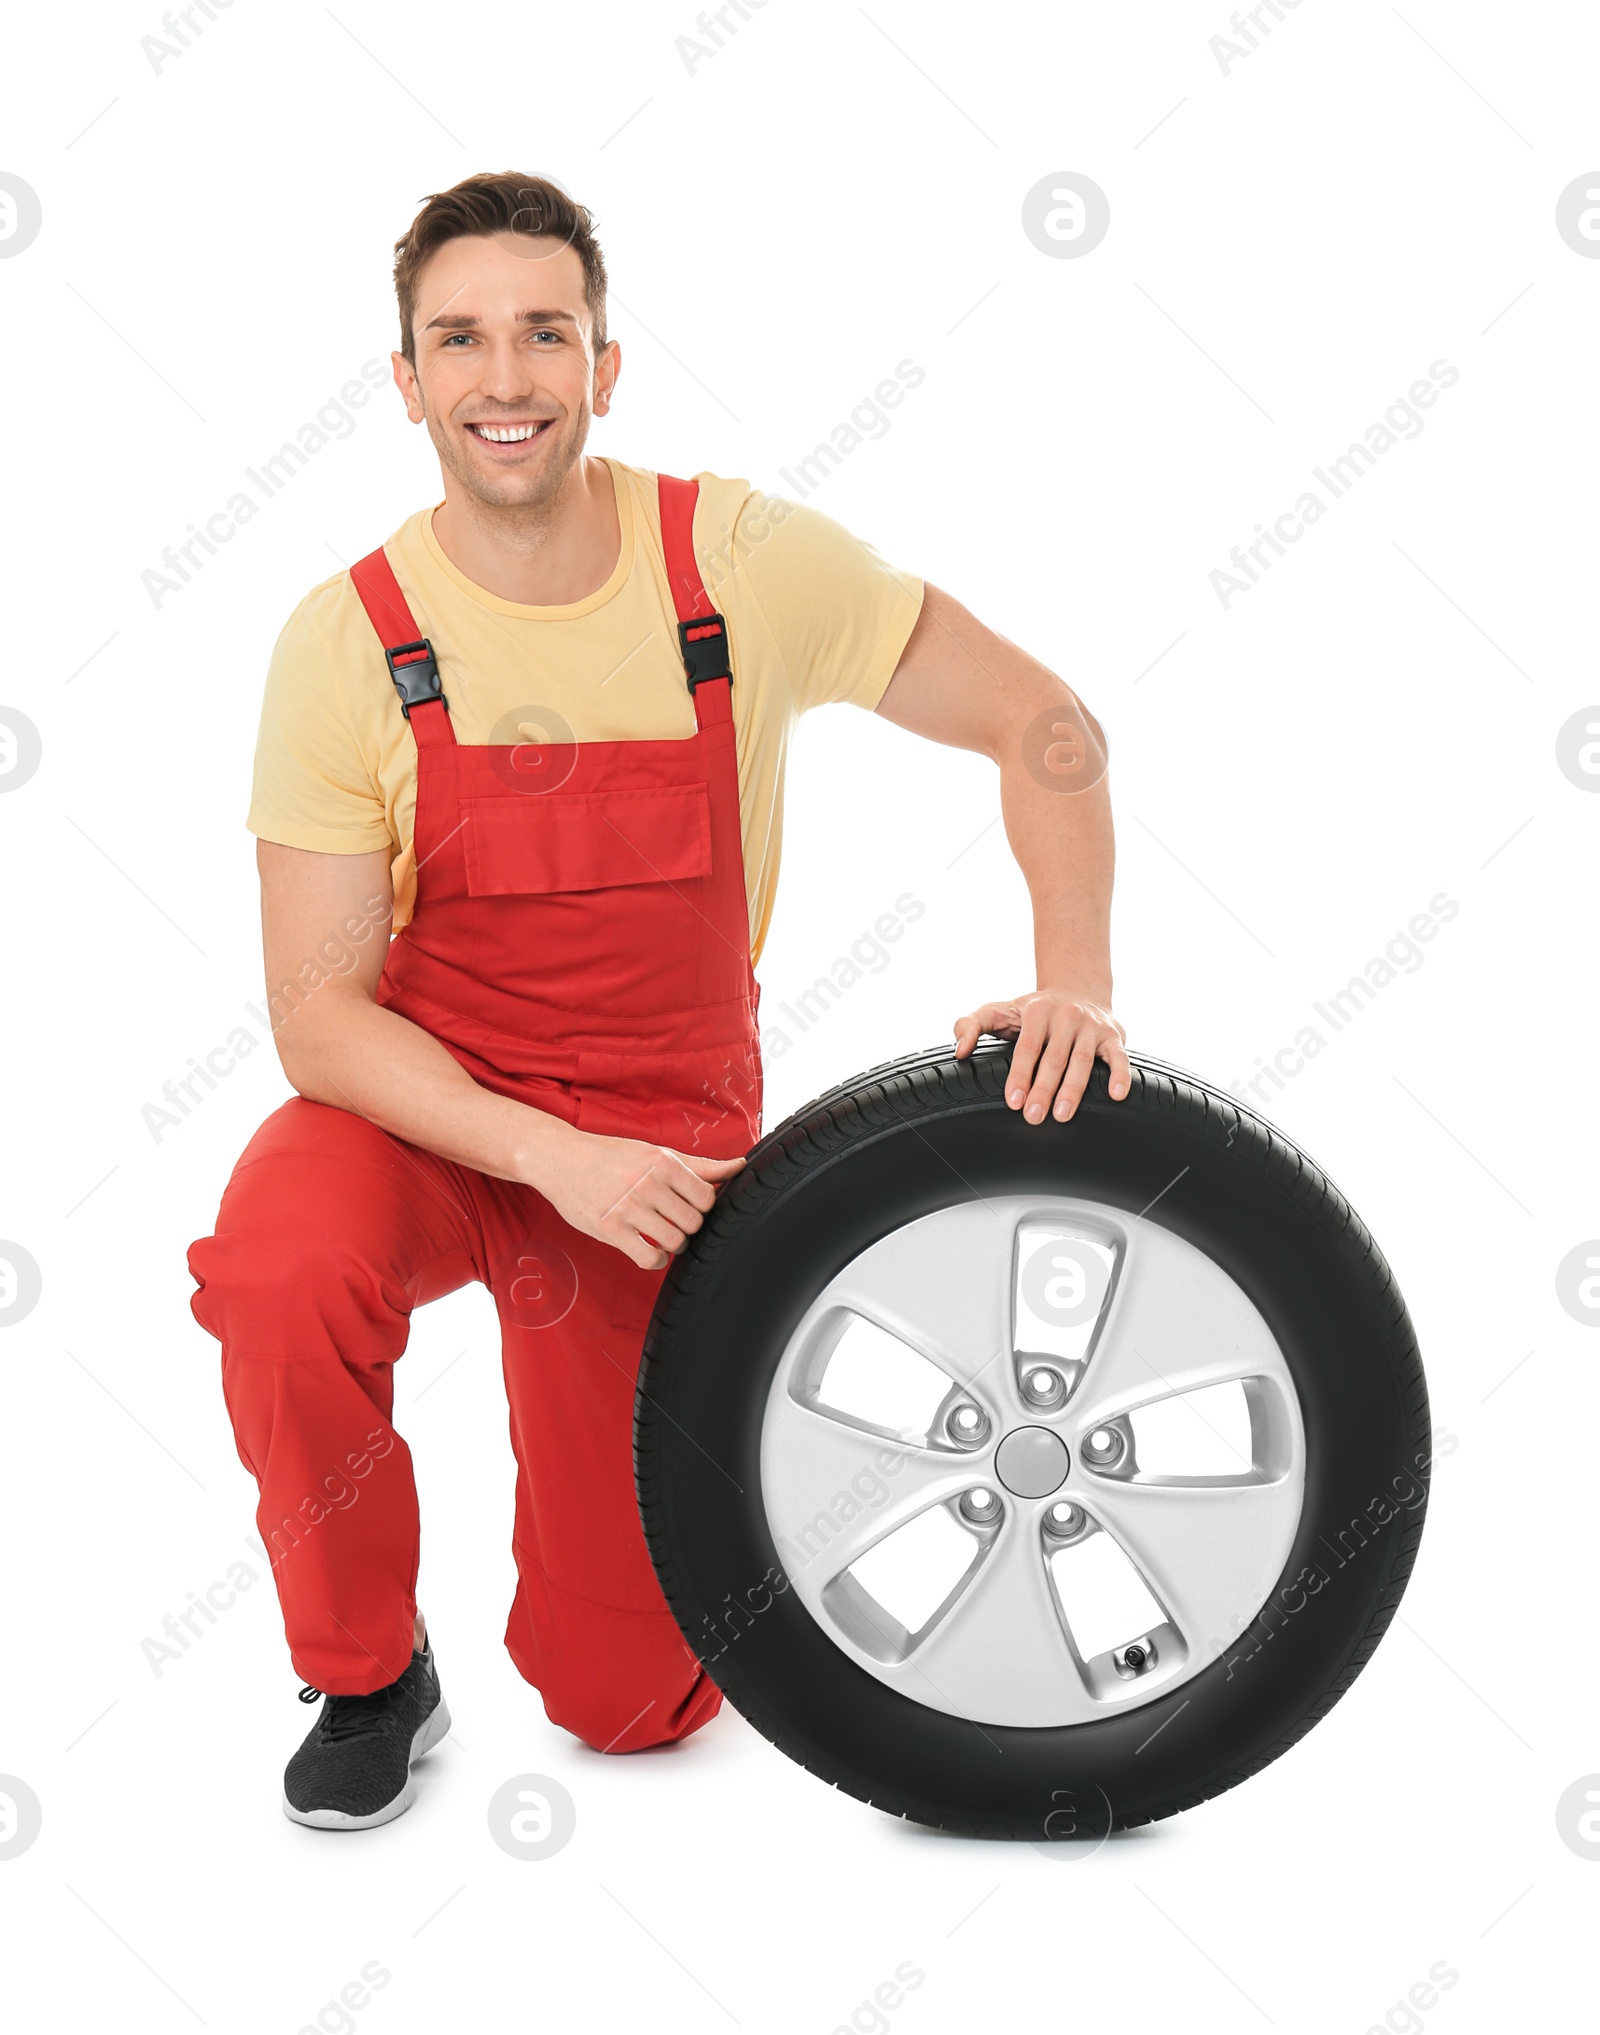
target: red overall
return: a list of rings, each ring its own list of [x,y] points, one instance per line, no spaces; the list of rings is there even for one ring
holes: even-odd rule
[[[517,1475],[514,1550],[518,1579],[505,1644],[552,1719],[598,1747],[622,1751],[685,1735],[716,1713],[721,1697],[677,1631],[650,1567],[632,1486],[632,1411],[642,1339],[662,1277],[568,1225],[540,1193],[441,1159],[344,1110],[295,1097],[264,1123],[235,1167],[212,1235],[191,1247],[195,1317],[222,1342],[223,1384],[241,1458],[261,1486],[257,1523],[271,1555],[294,1664],[305,1680],[327,1693],[365,1693],[396,1679],[411,1657],[420,1525],[409,1451],[391,1426],[393,1375],[415,1306],[478,1278],[497,1302]],[[666,578],[698,721],[692,738],[533,746],[458,746],[448,713],[449,657],[441,677],[380,549],[351,573],[380,638],[418,746],[416,915],[391,944],[376,998],[438,1038],[477,1081],[594,1133],[640,1138],[708,1157],[742,1156],[759,1136],[761,1078],[726,637],[701,584],[692,542],[695,484],[659,479]]]

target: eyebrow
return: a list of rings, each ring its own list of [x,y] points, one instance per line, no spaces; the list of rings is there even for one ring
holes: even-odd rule
[[[517,313],[517,323],[543,325],[563,324],[577,328],[577,319],[568,311],[536,309]],[[476,329],[482,326],[482,320],[471,314],[442,314],[427,322],[424,330]]]

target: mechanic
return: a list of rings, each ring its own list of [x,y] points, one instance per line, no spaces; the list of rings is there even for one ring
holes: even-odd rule
[[[1108,930],[1114,849],[1101,731],[1060,678],[817,511],[709,473],[683,482],[585,452],[591,421],[613,410],[622,355],[606,331],[606,272],[589,213],[546,179],[482,174],[428,199],[396,249],[397,389],[438,452],[445,497],[303,600],[278,639],[267,677],[248,826],[257,837],[267,984],[292,1097],[256,1132],[227,1185],[213,1233],[190,1249],[196,1319],[222,1343],[222,1383],[241,1459],[255,1478],[293,1665],[323,1710],[285,1772],[285,1813],[313,1827],[366,1827],[397,1817],[414,1799],[413,1762],[450,1728],[417,1594],[419,1515],[409,1449],[392,1425],[393,1375],[415,1306],[478,1279],[496,1300],[517,1472],[509,1652],[555,1722],[601,1750],[620,1752],[682,1738],[714,1717],[722,1696],[675,1626],[652,1571],[632,1490],[631,1419],[642,1340],[663,1275],[760,1135],[761,1068],[754,973],[777,885],[785,746],[801,712],[841,700],[997,762],[1006,832],[1033,899],[1037,987],[956,1019],[958,1056],[986,1033],[1016,1040],[1007,1100],[1032,1123],[1071,1116],[1098,1056],[1119,1099],[1131,1082],[1111,999]],[[303,966],[331,941],[355,962],[333,971]],[[389,920],[393,939],[345,932]]]

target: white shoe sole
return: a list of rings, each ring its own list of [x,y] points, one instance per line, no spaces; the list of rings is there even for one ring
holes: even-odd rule
[[[301,1810],[293,1806],[285,1795],[282,1808],[288,1818],[308,1827],[346,1830],[371,1828],[396,1819],[413,1804],[416,1793],[414,1777],[409,1769],[448,1734],[452,1721],[442,1695],[440,1702],[414,1735],[410,1752],[406,1782],[399,1794],[375,1813],[362,1816],[331,1809]]]

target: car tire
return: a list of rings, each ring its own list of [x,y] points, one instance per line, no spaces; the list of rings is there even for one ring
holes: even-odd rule
[[[1276,1128],[1195,1077],[1136,1054],[1129,1096],[1113,1102],[1101,1063],[1072,1119],[1030,1125],[1003,1098],[1012,1047],[987,1039],[966,1059],[940,1047],[887,1063],[831,1090],[762,1139],[667,1274],[647,1333],[635,1410],[635,1468],[642,1523],[661,1587],[690,1646],[735,1707],[777,1747],[832,1786],[893,1815],[966,1835],[1046,1841],[1087,1839],[1185,1810],[1238,1784],[1287,1751],[1348,1691],[1394,1616],[1422,1536],[1431,1448],[1426,1387],[1412,1323],[1383,1255],[1336,1186]],[[1279,1507],[1266,1589],[1254,1584],[1213,1658],[1191,1633],[1193,1670],[1143,1696],[1081,1661],[1070,1722],[1041,1720],[1038,1698],[1002,1682],[967,1703],[919,1700],[902,1658],[876,1659],[804,1600],[795,1544],[774,1531],[763,1492],[763,1434],[772,1483],[775,1380],[821,1295],[877,1246],[927,1219],[975,1221],[974,1209],[1032,1206],[1031,1196],[1104,1208],[1115,1232],[1181,1260],[1212,1285],[1225,1274],[1282,1355],[1279,1394],[1300,1452],[1293,1506]],[[1078,1470],[1111,1503],[1149,1500],[1142,1476],[1111,1487]],[[1276,1471],[1254,1468],[1238,1482],[1247,1509]],[[1003,1503],[1018,1520],[1031,1502],[1004,1488]]]

